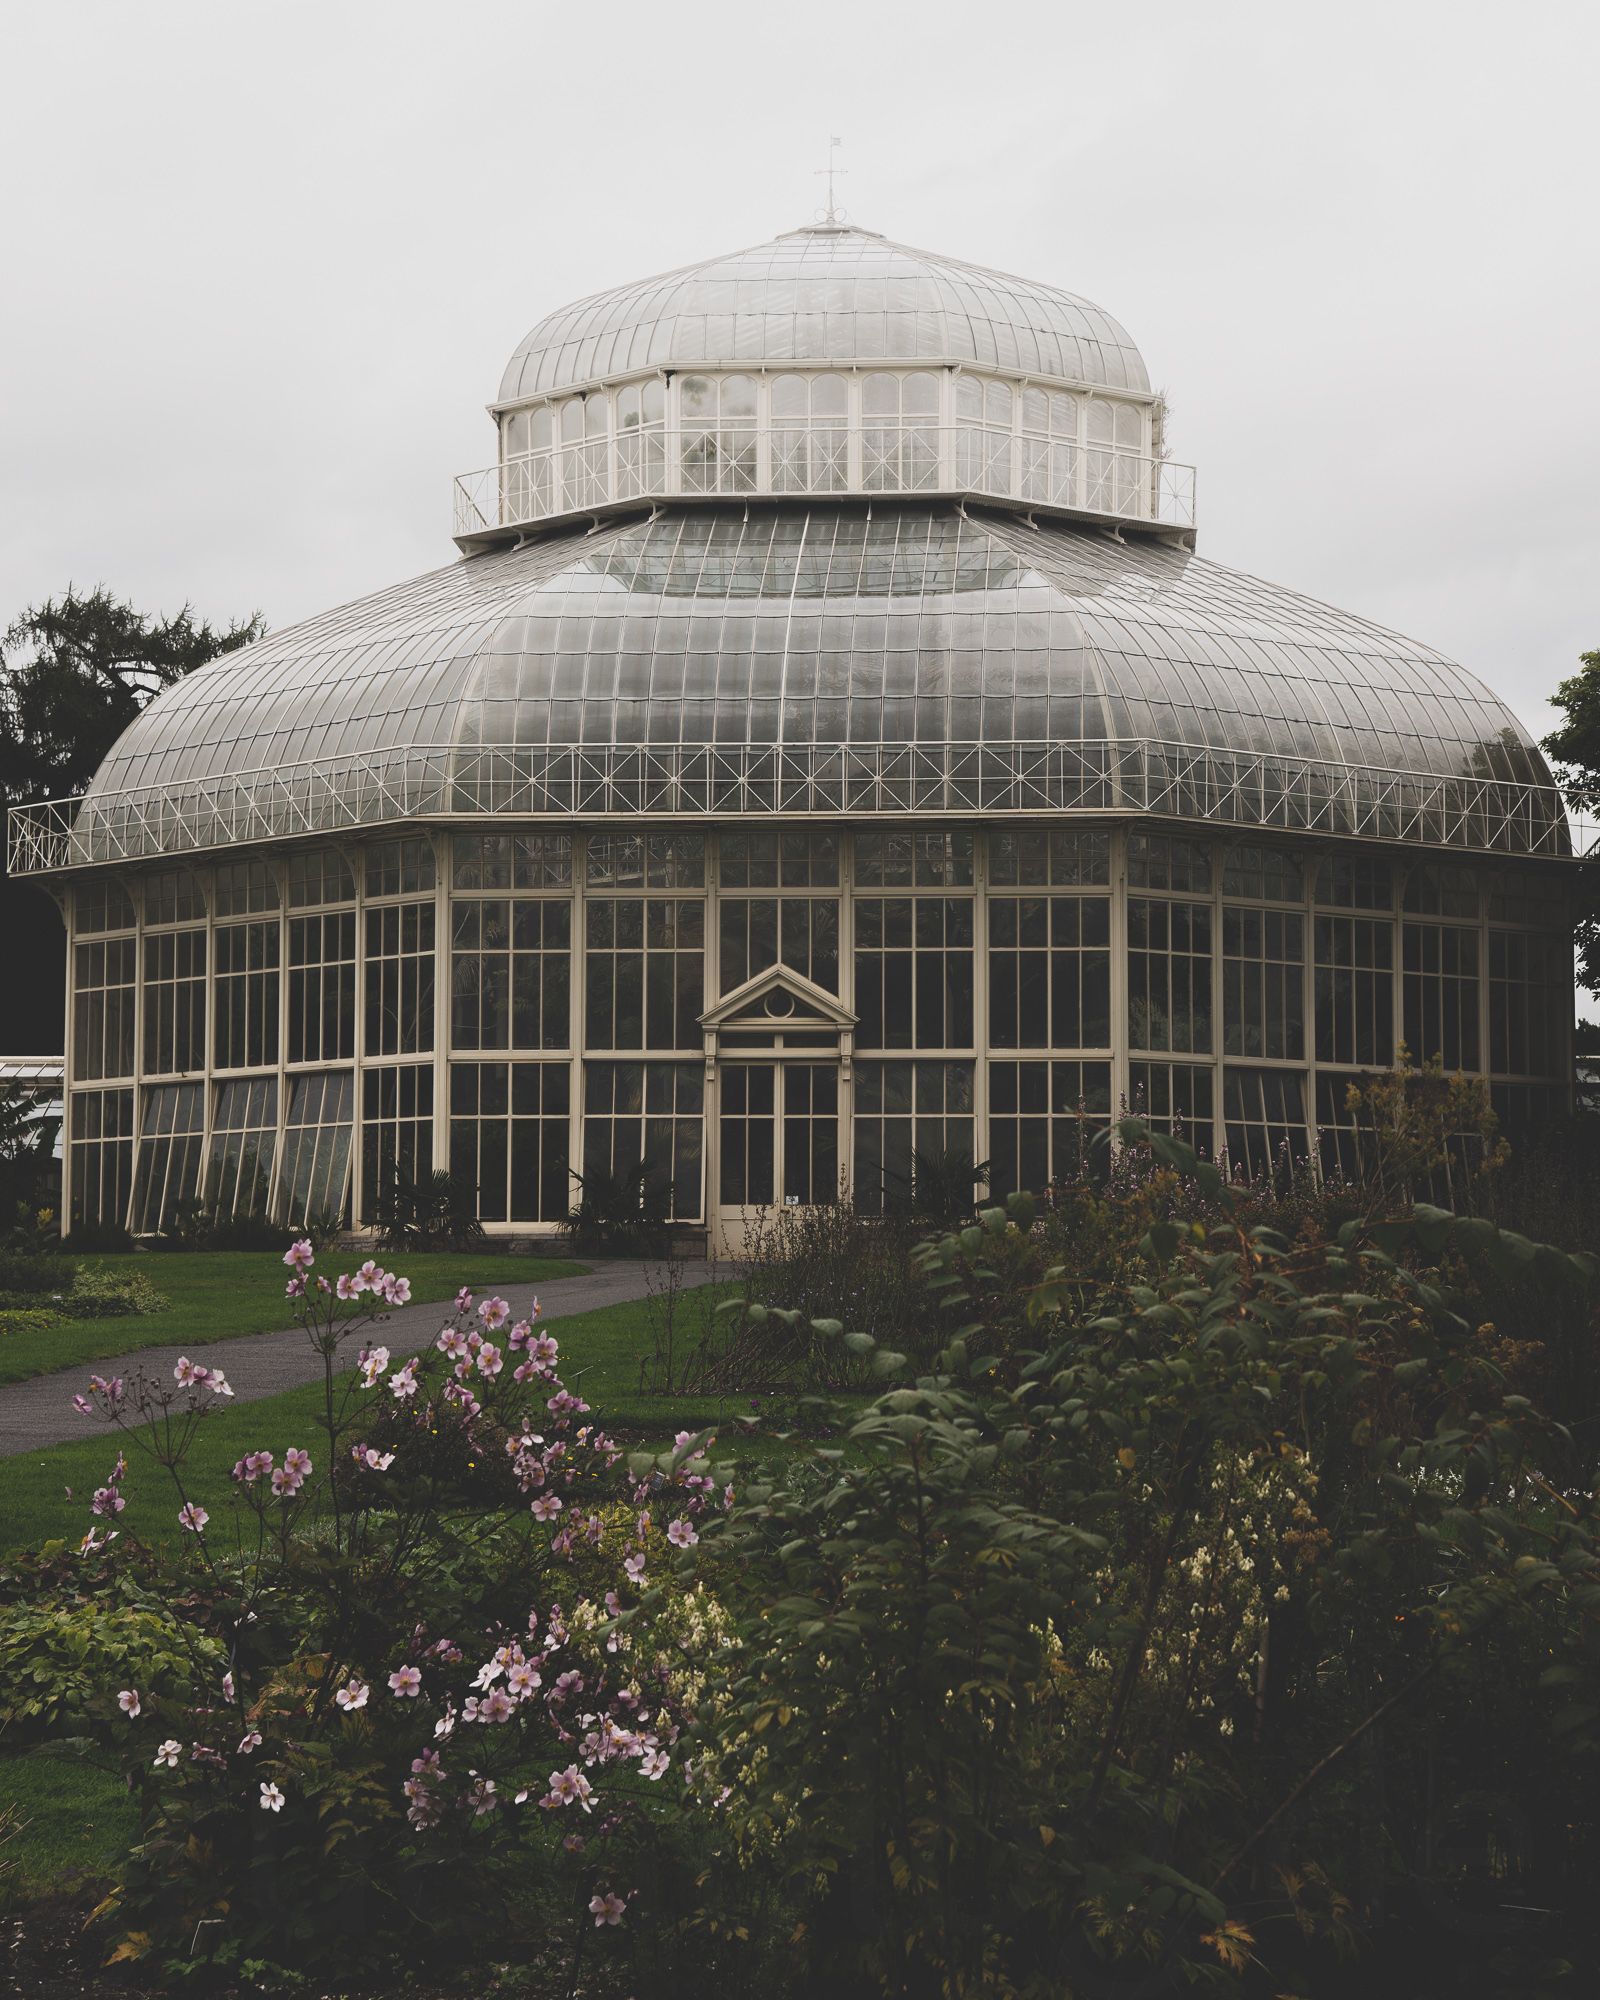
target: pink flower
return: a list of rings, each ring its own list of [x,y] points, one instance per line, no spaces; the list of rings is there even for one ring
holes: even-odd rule
[[[362,1289],[376,1288],[381,1284],[384,1274],[381,1267],[372,1259],[368,1259],[359,1268],[356,1274]]]
[[[519,1349],[531,1338],[532,1332],[531,1323],[526,1320],[516,1322],[511,1328],[508,1337],[508,1346],[513,1352]]]
[[[188,1502],[180,1509],[178,1517],[180,1526],[198,1536],[204,1529],[209,1519],[208,1512],[193,1502]]]
[[[91,1512],[96,1515],[107,1517],[113,1517],[125,1508],[126,1503],[125,1498],[115,1487],[109,1485],[96,1489],[91,1502]]]
[[[284,1794],[275,1783],[263,1782],[260,1786],[260,1807],[274,1813],[280,1812],[285,1802]]]
[[[220,1369],[212,1369],[209,1385],[213,1394],[231,1398],[234,1394],[234,1390],[228,1382]]]
[[[299,1448],[290,1448],[285,1452],[284,1468],[298,1479],[302,1479],[310,1474],[313,1468],[309,1452]]]
[[[177,1767],[182,1747],[177,1739],[167,1739],[159,1745],[153,1762],[156,1769],[164,1766],[170,1769]]]
[[[490,1332],[497,1331],[510,1320],[512,1310],[508,1302],[496,1295],[485,1301],[479,1308],[479,1315]]]
[[[117,1699],[119,1708],[129,1719],[135,1719],[140,1715],[142,1705],[139,1693],[135,1690],[126,1689],[119,1692]]]
[[[174,1379],[183,1387],[193,1386],[197,1380],[204,1380],[206,1371],[199,1369],[184,1355],[179,1360],[173,1370]]]
[[[558,1359],[559,1347],[557,1340],[547,1333],[536,1337],[529,1346],[530,1357],[544,1367],[553,1367]]]
[[[492,1344],[486,1343],[479,1349],[476,1362],[479,1372],[487,1378],[492,1379],[500,1373],[504,1364],[501,1351]]]
[[[670,1759],[664,1751],[657,1747],[648,1750],[640,1760],[639,1768],[642,1776],[653,1782],[665,1774],[670,1764]]]
[[[371,1387],[387,1369],[390,1361],[390,1350],[385,1346],[379,1345],[368,1349],[362,1349],[358,1364],[366,1386]]]
[[[510,1694],[519,1699],[531,1694],[541,1685],[541,1677],[535,1668],[526,1661],[518,1661],[509,1668],[507,1675],[507,1687]]]
[[[339,1299],[348,1301],[357,1298],[366,1287],[359,1277],[341,1273],[336,1280],[335,1291]]]
[[[274,1493],[283,1498],[290,1498],[298,1494],[304,1482],[303,1477],[291,1471],[286,1467],[281,1467],[274,1470],[271,1475],[271,1485]]]
[[[357,1465],[366,1469],[378,1471],[386,1470],[393,1461],[395,1454],[391,1452],[380,1453],[377,1449],[363,1444],[357,1444],[352,1449],[352,1457]]]
[[[542,1493],[531,1504],[532,1517],[540,1521],[554,1520],[562,1512],[563,1504],[560,1498],[551,1493]]]
[[[88,1416],[93,1414],[93,1407],[87,1398],[80,1393],[75,1393],[72,1399],[72,1405],[79,1414]]]
[[[224,1674],[221,1684],[221,1690],[225,1701],[232,1703],[235,1699],[236,1692],[234,1678],[231,1670]]]
[[[367,1704],[370,1692],[369,1686],[358,1679],[352,1678],[337,1690],[334,1698],[337,1705],[348,1713],[364,1708]]]
[[[596,1927],[619,1925],[626,1908],[626,1902],[612,1891],[602,1895],[597,1895],[590,1900],[588,1907],[593,1914]]]
[[[459,1290],[455,1300],[455,1309],[458,1314],[469,1310],[474,1296],[470,1288],[464,1287]]]
[[[643,1587],[646,1581],[646,1556],[641,1552],[637,1552],[624,1558],[624,1569],[631,1583],[638,1587]]]
[[[496,1724],[508,1721],[515,1711],[515,1702],[504,1689],[496,1687],[479,1703],[478,1719],[485,1723]]]
[[[685,1518],[680,1517],[669,1524],[666,1531],[667,1540],[676,1547],[685,1548],[695,1545],[699,1538],[692,1524]]]
[[[304,1296],[304,1280],[297,1277],[289,1279],[285,1286],[285,1297],[292,1299]]]
[[[389,1385],[391,1394],[398,1399],[407,1399],[415,1394],[418,1386],[416,1376],[417,1361],[413,1359],[405,1364],[391,1379]]]
[[[553,1690],[553,1699],[560,1701],[583,1691],[584,1683],[581,1673],[575,1670],[567,1670],[558,1677]]]
[[[273,1456],[269,1451],[249,1452],[234,1465],[232,1477],[241,1483],[252,1483],[272,1470]]]
[[[405,1665],[388,1675],[388,1685],[393,1695],[402,1698],[415,1698],[420,1694],[421,1673],[415,1666]]]
[[[396,1307],[405,1305],[410,1300],[411,1288],[410,1281],[403,1277],[391,1275],[383,1288],[384,1296],[388,1303]]]
[[[549,1782],[550,1789],[544,1804],[555,1807],[564,1807],[575,1802],[579,1803],[587,1810],[592,1787],[575,1764],[561,1771],[552,1771]]]
[[[238,1755],[250,1755],[260,1746],[263,1739],[259,1731],[251,1730],[242,1737],[238,1746]]]
[[[284,1264],[299,1273],[303,1273],[314,1264],[314,1254],[313,1247],[309,1239],[300,1239],[293,1242],[283,1258]]]
[[[445,1326],[436,1339],[435,1345],[438,1351],[453,1359],[462,1359],[470,1352],[466,1337],[461,1331],[453,1326]]]

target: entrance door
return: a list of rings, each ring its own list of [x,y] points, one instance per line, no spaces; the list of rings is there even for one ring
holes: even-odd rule
[[[772,1210],[832,1202],[839,1197],[839,1074],[837,1064],[794,1061],[725,1061],[720,1065],[718,1245],[723,1255],[744,1256],[754,1236],[769,1222]]]

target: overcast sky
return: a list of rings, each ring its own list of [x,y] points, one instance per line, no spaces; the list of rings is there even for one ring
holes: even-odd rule
[[[449,477],[494,455],[486,404],[519,337],[548,310],[591,291],[763,239],[813,218],[830,133],[846,139],[841,197],[853,220],[906,242],[1062,285],[1104,305],[1127,325],[1172,403],[1174,455],[1198,464],[1201,551],[1437,644],[1483,675],[1543,734],[1550,690],[1600,638],[1600,300],[1594,112],[1600,9],[1592,4],[1145,4],[689,6],[115,0],[0,0],[0,270],[0,621],[71,582],[221,619],[260,608],[275,627],[449,561]]]

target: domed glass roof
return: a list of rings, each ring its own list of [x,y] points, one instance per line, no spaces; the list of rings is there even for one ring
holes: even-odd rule
[[[358,824],[403,813],[1131,810],[1510,851],[1564,851],[1564,823],[1542,759],[1509,711],[1473,677],[1427,647],[1173,547],[1073,527],[910,506],[873,509],[688,507],[482,555],[277,634],[214,662],[167,690],[133,723],[102,766],[77,827],[87,858]]]
[[[850,226],[822,224],[788,233],[764,244],[592,296],[547,316],[524,339],[505,369],[499,401],[509,403],[646,369],[765,362],[861,362],[897,359],[970,364],[1086,385],[1148,392],[1150,379],[1128,332],[1099,306],[1056,288],[889,242],[878,234]]]

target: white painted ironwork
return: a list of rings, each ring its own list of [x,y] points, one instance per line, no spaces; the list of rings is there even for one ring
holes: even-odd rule
[[[224,774],[190,784],[110,792],[10,809],[10,871],[20,876],[429,818],[659,816],[1132,813],[1479,851],[1558,856],[1572,852],[1562,795],[1552,786],[1355,766],[1175,743],[1097,739],[1077,742],[483,747],[417,746]]]

